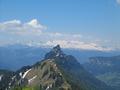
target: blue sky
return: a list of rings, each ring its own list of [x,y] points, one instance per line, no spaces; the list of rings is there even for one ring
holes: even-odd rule
[[[112,48],[120,48],[120,35],[119,37],[120,31],[120,0],[10,0],[0,0],[0,22],[2,27],[0,27],[1,31],[0,39],[2,45],[2,40],[7,41],[11,38],[12,41],[16,40],[17,41],[22,41],[19,39],[23,36],[20,36],[11,34],[9,33],[14,31],[6,29],[8,30],[2,30],[3,28],[3,23],[10,21],[20,21],[20,24],[24,24],[29,22],[33,20],[34,21],[38,24],[43,25],[43,26],[39,31],[45,34],[40,35],[40,41],[42,42],[44,38],[47,38],[45,36],[47,34],[50,39],[49,38],[45,39],[46,43],[47,42],[58,40],[61,41],[65,38],[66,41],[75,40],[83,43],[82,45],[78,43],[78,44],[81,48],[84,44],[88,46],[87,46],[83,48],[90,47],[91,44],[96,44],[92,46],[96,47],[100,47],[99,48],[103,47]],[[32,38],[31,34],[27,37],[27,40],[36,42],[37,43],[38,42],[33,40],[37,38],[34,34]],[[52,44],[56,44],[60,44],[65,42],[56,42]],[[74,38],[73,37],[74,35],[79,36]],[[69,46],[72,47],[77,43],[74,42],[73,46]],[[52,35],[48,35],[49,33]],[[54,35],[57,33],[55,37]],[[24,26],[27,27],[28,29],[28,26]],[[65,46],[65,44],[62,45]],[[75,46],[75,47],[79,48],[76,46]],[[44,30],[41,29],[46,29]],[[61,36],[59,35],[62,34]]]

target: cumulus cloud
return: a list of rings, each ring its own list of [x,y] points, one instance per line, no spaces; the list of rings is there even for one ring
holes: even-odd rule
[[[15,34],[13,33],[18,34],[29,34],[33,33],[31,34],[35,33],[33,34],[37,33],[36,34],[40,33],[47,28],[45,27],[47,26],[44,26],[35,19],[32,20],[26,23],[23,23],[19,20],[13,20],[0,23],[0,30],[3,31],[11,33]]]
[[[39,23],[37,19],[34,19],[32,20],[26,24],[36,29],[41,30],[46,29],[46,27]]]
[[[52,47],[58,44],[59,44],[64,48],[70,48],[79,49],[96,50],[107,51],[111,50],[110,48],[106,48],[102,47],[96,43],[94,42],[89,42],[89,40],[85,40],[88,42],[85,42],[83,38],[85,38],[86,37],[80,34],[72,34],[64,33],[54,32],[50,32],[44,29],[48,29],[43,24],[39,23],[37,19],[34,19],[28,22],[24,23],[19,20],[13,20],[0,23],[0,44],[23,44],[31,46],[42,46],[47,47],[52,46]]]

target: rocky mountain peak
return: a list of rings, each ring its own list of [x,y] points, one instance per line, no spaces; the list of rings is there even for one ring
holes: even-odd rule
[[[74,56],[65,54],[62,51],[60,47],[60,45],[56,45],[58,46],[53,47],[53,49],[45,55],[45,60],[43,60],[31,66],[27,66],[22,68],[14,73],[14,74],[10,76],[6,76],[4,84],[2,80],[2,82],[0,82],[0,90],[19,90],[19,89],[24,90],[94,90],[111,90],[107,85],[102,82],[98,80],[83,68],[80,63],[76,60]],[[2,88],[3,89],[1,89],[1,85],[3,85]],[[5,74],[8,75],[8,74],[9,73]],[[1,78],[1,74],[0,76]],[[6,83],[8,84],[5,84]],[[7,86],[4,86],[5,85]]]
[[[53,47],[52,51],[58,53],[56,52],[61,52],[61,50],[60,45],[55,45],[57,46]]]
[[[58,46],[53,47],[53,49],[45,55],[45,59],[49,59],[57,57],[64,57],[65,55],[62,50],[61,51],[60,45],[56,45]]]

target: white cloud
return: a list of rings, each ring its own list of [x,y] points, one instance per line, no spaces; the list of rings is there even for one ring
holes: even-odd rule
[[[92,40],[94,42],[89,42],[89,40],[87,40],[86,39],[87,43],[85,42],[85,36],[84,36],[80,34],[70,34],[55,32],[44,31],[46,28],[46,26],[45,26],[40,23],[39,23],[37,19],[34,19],[28,22],[24,23],[19,20],[13,20],[0,23],[0,45],[3,44],[17,44],[15,43],[23,44],[31,46],[46,46],[44,47],[52,46],[52,47],[56,45],[56,44],[60,44],[63,48],[70,48],[79,49],[96,50],[107,51],[111,50],[110,48],[106,48],[102,47]]]
[[[36,34],[40,33],[45,29],[47,28],[41,24],[35,19],[31,20],[30,22],[24,23],[23,23],[19,20],[14,20],[8,21],[1,23],[0,24],[0,30],[3,31],[11,33],[15,34],[13,33],[18,34],[22,34],[20,35],[25,34],[33,34],[38,33]]]
[[[27,24],[32,27],[39,29],[39,30],[46,29],[46,27],[39,23],[37,19],[34,19],[29,22]]]
[[[80,41],[76,41],[78,40],[74,41],[60,40],[55,40],[53,41],[49,41],[45,44],[49,46],[55,46],[53,45],[59,44],[62,46],[60,47],[66,48],[70,48],[79,49],[92,50],[106,51],[113,50],[109,48],[104,48],[94,43],[87,43]]]
[[[116,0],[117,3],[120,4],[120,0]]]

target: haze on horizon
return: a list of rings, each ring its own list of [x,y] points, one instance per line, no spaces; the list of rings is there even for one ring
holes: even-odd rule
[[[12,44],[20,44],[32,46],[54,46],[59,43],[62,47],[67,48],[72,48],[92,50],[103,50],[107,51],[116,49],[120,49],[120,35],[119,37],[120,31],[120,0],[73,0],[59,0],[61,1],[53,0],[19,0],[21,1],[15,0],[11,0],[11,2],[8,0],[0,0],[0,46],[2,46]]]

